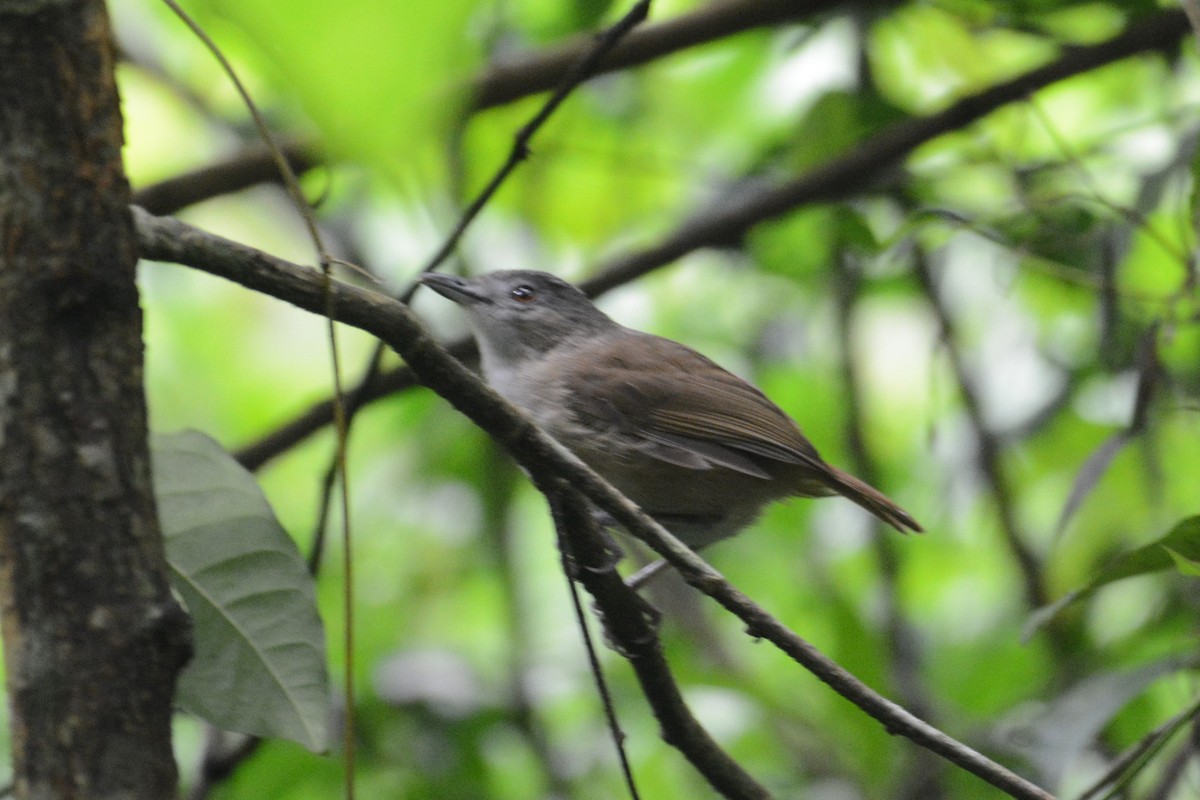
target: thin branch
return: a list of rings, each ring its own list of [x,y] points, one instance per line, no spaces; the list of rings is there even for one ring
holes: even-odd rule
[[[337,436],[332,460],[330,486],[339,475],[338,481],[344,566],[342,583],[345,714],[342,742],[344,768],[343,787],[346,800],[355,799],[355,705],[354,592],[351,511],[346,453],[348,438],[347,423],[333,295],[332,258],[325,246],[312,209],[303,193],[296,175],[252,97],[223,51],[201,26],[174,0],[162,0],[211,53],[238,93],[275,165],[286,190],[303,222],[318,257],[323,288],[324,308],[320,313],[325,317],[333,390],[333,420]]]
[[[768,27],[802,17],[811,18],[843,5],[837,0],[734,0],[730,2],[709,3],[692,12],[633,32],[594,65],[591,75],[604,74],[646,63],[682,50],[757,28]],[[553,49],[495,65],[474,80],[472,90],[476,108],[483,109],[501,105],[554,88],[563,73],[594,49],[594,38],[581,36]]]
[[[921,656],[918,633],[903,612],[898,587],[900,566],[897,554],[898,542],[877,520],[872,522],[872,545],[880,576],[884,610],[885,639],[890,650],[888,667],[900,698],[907,707],[926,720],[931,720],[933,704],[921,679]],[[846,436],[853,473],[872,485],[879,485],[877,464],[866,442],[863,393],[853,341],[858,305],[862,297],[862,275],[860,266],[847,256],[840,256],[836,258],[838,272],[834,280],[837,304],[836,322],[846,410]],[[906,770],[906,780],[897,781],[896,797],[930,799],[944,796],[943,775],[931,761],[931,754],[922,749]]]
[[[595,600],[608,636],[614,647],[630,664],[660,726],[662,738],[681,752],[698,772],[726,799],[765,800],[770,794],[709,735],[690,711],[664,657],[657,631],[657,614],[637,593],[627,586],[615,569],[615,557],[606,545],[583,498],[569,485],[562,481],[538,484],[550,503],[563,547],[563,553],[575,575]]]
[[[939,328],[939,338],[944,346],[968,418],[976,440],[978,464],[993,501],[1004,540],[1022,578],[1026,603],[1032,611],[1046,605],[1049,595],[1045,585],[1040,559],[1027,542],[1027,538],[1018,521],[1012,489],[1001,462],[1001,443],[984,418],[979,392],[959,347],[954,322],[942,298],[923,252],[918,251],[914,256],[914,271]]]
[[[281,181],[275,156],[267,146],[259,144],[239,151],[220,161],[141,188],[134,192],[133,203],[156,215],[170,215],[181,209],[212,198],[240,191],[260,183]],[[309,144],[288,141],[279,147],[295,174],[304,174],[319,163],[319,158]]]
[[[1077,800],[1090,800],[1106,788],[1110,788],[1105,797],[1113,797],[1118,795],[1180,729],[1193,722],[1200,711],[1200,698],[1194,698],[1186,708],[1148,733],[1113,762],[1109,767],[1091,786],[1078,796]]]
[[[538,111],[516,134],[507,159],[476,198],[464,211],[455,227],[439,249],[421,271],[425,272],[435,270],[455,249],[466,229],[516,168],[529,156],[531,140],[569,95],[584,81],[593,75],[605,56],[645,20],[650,8],[650,0],[640,0],[617,22],[591,41],[589,47],[565,65],[556,75],[556,89]],[[407,302],[412,292],[411,288],[401,300]]]
[[[935,115],[905,120],[890,127],[846,153],[790,181],[747,188],[744,184],[714,201],[710,207],[694,214],[656,244],[615,257],[599,266],[594,276],[580,286],[593,298],[700,249],[735,245],[751,228],[807,205],[853,196],[880,182],[883,175],[898,166],[914,149],[942,135],[961,128],[1006,105],[1054,83],[1145,51],[1161,50],[1175,44],[1189,29],[1181,11],[1170,9],[1146,17],[1113,38],[1099,44],[1073,49],[1053,62],[962,100]],[[283,426],[244,448],[249,463],[262,464],[327,424],[330,419],[323,403],[317,404]],[[406,372],[397,372],[392,378],[398,391],[410,385]],[[381,392],[363,398],[365,402],[389,394],[377,385]]]
[[[422,383],[437,392],[505,448],[542,487],[565,482],[615,518],[616,522],[668,560],[690,584],[716,600],[745,623],[748,635],[769,641],[893,733],[907,737],[1015,797],[1025,800],[1051,800],[1052,795],[928,724],[876,692],[767,613],[573,455],[543,433],[443,349],[403,303],[340,282],[332,287],[341,321],[379,337],[404,358]],[[304,268],[168,218],[156,218],[135,207],[133,214],[142,257],[192,266],[316,313],[323,313],[326,287],[319,276]]]
[[[600,696],[609,730],[631,800],[641,800],[625,745],[625,735],[620,726],[612,696],[606,681],[595,644],[575,581],[574,573],[578,570],[590,573],[602,570],[613,574],[616,559],[603,544],[591,520],[586,501],[568,489],[545,492],[556,530],[563,572],[597,692]],[[585,555],[581,558],[577,556],[577,552]]]
[[[513,725],[527,741],[530,749],[543,770],[547,789],[545,797],[568,798],[573,796],[570,772],[538,713],[527,660],[532,649],[533,631],[524,584],[520,575],[519,543],[511,512],[519,474],[512,462],[498,447],[488,444],[482,478],[478,486],[482,510],[482,527],[485,537],[482,553],[491,559],[489,566],[498,576],[504,614],[508,700]]]
[[[1188,738],[1165,766],[1157,782],[1145,796],[1142,800],[1169,800],[1176,796],[1175,791],[1179,783],[1188,775],[1190,763],[1194,761],[1200,751],[1200,728],[1193,722]]]
[[[599,294],[694,251],[708,247],[736,246],[750,228],[807,204],[843,200],[878,184],[888,171],[896,168],[918,147],[946,133],[960,130],[998,109],[1057,82],[1143,52],[1163,49],[1174,45],[1188,29],[1182,11],[1171,9],[1143,18],[1119,34],[1099,44],[1069,50],[1054,61],[958,101],[942,111],[925,117],[911,118],[895,124],[843,154],[790,181],[753,189],[740,188],[718,199],[708,209],[694,215],[656,245],[614,259],[584,285],[592,293]]]

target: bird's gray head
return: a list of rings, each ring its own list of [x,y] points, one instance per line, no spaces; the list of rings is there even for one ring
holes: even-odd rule
[[[421,282],[463,307],[485,358],[511,363],[537,356],[578,337],[589,339],[618,328],[617,324],[601,311],[576,287],[551,274],[529,270],[491,272],[469,279],[432,273],[422,275]]]

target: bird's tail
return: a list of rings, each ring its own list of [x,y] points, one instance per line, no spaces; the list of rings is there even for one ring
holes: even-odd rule
[[[837,493],[851,500],[902,533],[915,532],[923,532],[922,528],[912,516],[883,494],[865,482],[835,467],[829,466],[829,486]]]

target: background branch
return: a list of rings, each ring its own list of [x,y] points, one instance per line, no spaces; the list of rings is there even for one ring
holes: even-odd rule
[[[843,5],[836,0],[734,0],[730,2],[715,2],[663,22],[645,26],[627,37],[598,63],[592,74],[603,74],[640,65],[686,49],[753,29],[773,26],[790,20],[815,16]],[[512,102],[523,97],[552,89],[571,65],[577,62],[594,48],[592,37],[581,36],[551,50],[532,54],[492,66],[473,81],[472,91],[477,109],[484,109]]]
[[[1013,492],[1001,462],[1001,444],[984,417],[982,406],[974,380],[958,345],[954,321],[945,305],[923,252],[919,251],[914,255],[914,269],[938,326],[939,339],[945,350],[976,440],[977,462],[993,501],[1004,540],[1023,580],[1025,601],[1030,611],[1040,608],[1049,602],[1040,559],[1027,542],[1027,535],[1018,521]]]
[[[255,144],[214,163],[144,187],[134,192],[133,203],[156,215],[169,215],[187,207],[212,198],[237,192],[265,182],[282,183],[273,152],[265,144]],[[319,158],[312,144],[293,142],[280,143],[280,149],[295,173],[299,175],[309,171],[319,163]]]

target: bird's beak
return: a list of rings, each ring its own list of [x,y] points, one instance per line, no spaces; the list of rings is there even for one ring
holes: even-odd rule
[[[464,278],[436,273],[425,273],[419,278],[420,282],[447,298],[457,303],[465,305],[475,303],[491,304],[491,300],[471,287],[470,282]]]

